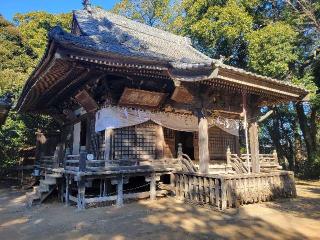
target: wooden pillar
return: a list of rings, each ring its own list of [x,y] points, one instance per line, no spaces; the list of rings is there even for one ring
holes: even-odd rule
[[[247,95],[245,94],[242,95],[243,105],[243,112],[242,112],[244,120],[243,123],[244,124],[245,136],[246,154],[246,163],[248,171],[249,174],[251,171],[250,161],[249,152],[249,145],[248,128],[247,110],[248,109],[247,102]]]
[[[124,176],[120,175],[117,180],[117,198],[116,203],[117,207],[122,207],[123,205],[123,177]]]
[[[80,150],[80,138],[81,126],[81,122],[79,122],[75,124],[73,128],[73,143],[72,154],[76,155],[79,154]]]
[[[65,189],[65,205],[67,205],[68,207],[69,203],[69,176],[67,173],[65,177],[66,178]]]
[[[250,106],[249,104],[250,108],[248,110],[248,123],[249,141],[251,156],[252,172],[255,173],[259,173],[260,171],[259,147],[258,130],[258,117],[259,109],[255,104],[255,100],[254,102],[252,98]]]
[[[256,121],[252,121],[249,125],[249,142],[250,144],[251,156],[252,172],[254,173],[258,173],[260,172],[260,168],[259,149],[258,130],[258,125]]]
[[[105,165],[109,164],[108,163],[108,161],[112,159],[111,152],[111,143],[112,139],[113,129],[105,129],[105,155],[104,153]]]
[[[150,185],[150,200],[156,200],[156,177],[155,173],[153,173],[151,174]]]
[[[164,145],[165,141],[164,138],[163,127],[161,125],[157,125],[156,130],[156,158],[158,159],[162,159],[164,155]]]
[[[199,144],[198,142],[199,152],[199,159],[200,173],[208,173],[209,167],[209,159],[210,161],[208,142],[209,142],[208,137],[208,122],[206,118],[201,114],[199,114],[198,138]]]
[[[103,195],[103,180],[101,177],[100,182],[100,190],[99,188],[100,191],[99,196],[102,197]]]
[[[102,196],[105,197],[107,193],[107,182],[105,181],[107,181],[104,177],[103,184],[103,192]]]
[[[84,178],[80,178],[79,180],[78,178],[78,188],[77,203],[77,207],[79,210],[84,209],[85,209],[85,180]]]

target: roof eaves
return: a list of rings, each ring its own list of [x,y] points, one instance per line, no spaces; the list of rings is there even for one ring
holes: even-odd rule
[[[277,84],[282,85],[284,85],[300,91],[304,91],[307,95],[308,91],[307,90],[299,86],[293,84],[286,81],[282,81],[269,77],[261,75],[251,72],[247,71],[243,69],[234,67],[223,63],[219,60],[214,59],[213,61],[213,65],[216,67],[224,69],[230,70],[237,73],[246,75],[262,80]]]

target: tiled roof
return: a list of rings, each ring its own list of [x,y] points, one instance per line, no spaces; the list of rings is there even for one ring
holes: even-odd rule
[[[85,10],[74,11],[74,17],[82,33],[81,39],[81,43],[100,50],[115,52],[124,55],[137,56],[165,60],[169,62],[194,63],[206,63],[211,61],[210,58],[193,48],[189,38],[176,35],[126,18],[98,8],[93,8],[89,11]]]

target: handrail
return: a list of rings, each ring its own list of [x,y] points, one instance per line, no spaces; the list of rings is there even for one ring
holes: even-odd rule
[[[230,148],[228,148],[227,151],[227,160],[228,162],[237,173],[241,173],[248,172],[248,167],[252,168],[251,167],[252,165],[251,158],[251,154],[242,154],[239,156],[236,154],[230,152]],[[277,155],[276,151],[272,151],[274,152],[270,154],[259,154],[259,160],[261,168],[268,169],[272,169],[276,168],[277,169],[281,169],[281,167],[279,164]],[[249,166],[248,164],[247,160],[248,162],[249,160]]]
[[[186,154],[181,153],[180,158],[179,158],[182,165],[184,165],[181,167],[185,167],[189,172],[197,172],[197,168],[196,167],[189,156]]]

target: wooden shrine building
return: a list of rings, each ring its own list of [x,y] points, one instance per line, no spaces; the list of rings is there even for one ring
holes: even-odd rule
[[[16,107],[20,113],[48,114],[61,124],[60,136],[55,143],[55,150],[50,154],[39,153],[38,160],[45,177],[31,199],[39,197],[41,202],[57,185],[60,190],[62,200],[76,202],[79,208],[102,202],[114,201],[121,205],[125,199],[149,196],[154,199],[158,193],[164,192],[158,183],[171,183],[171,189],[177,196],[197,201],[205,201],[219,208],[236,205],[237,201],[244,203],[248,201],[248,185],[258,193],[254,201],[267,199],[275,195],[294,196],[294,183],[290,172],[280,171],[276,153],[259,154],[258,121],[261,107],[293,101],[303,101],[308,94],[306,90],[282,81],[259,75],[224,64],[221,60],[212,59],[193,48],[189,38],[175,35],[128,19],[97,8],[74,11],[71,34],[57,26],[50,31],[47,49],[41,61],[27,81]],[[259,190],[270,189],[267,195],[259,194]],[[150,191],[145,191],[150,184]]]

